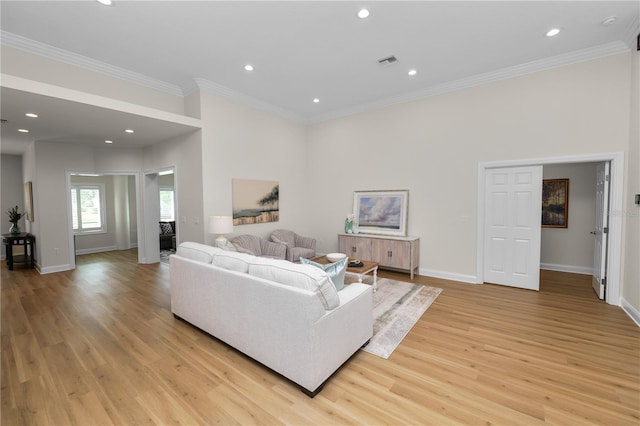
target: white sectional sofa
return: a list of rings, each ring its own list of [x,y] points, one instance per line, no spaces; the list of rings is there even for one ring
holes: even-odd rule
[[[337,292],[327,273],[311,265],[303,265],[281,260],[267,259],[221,249],[193,242],[179,244],[176,255],[170,256],[171,308],[174,315],[192,324],[284,376],[300,386],[304,392],[313,397],[332,374],[372,337],[373,328],[372,309],[372,286],[354,283]]]

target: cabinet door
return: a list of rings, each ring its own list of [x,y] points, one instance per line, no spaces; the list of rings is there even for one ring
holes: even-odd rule
[[[380,264],[381,266],[385,266],[402,269],[411,269],[410,259],[411,261],[410,243],[406,241],[386,240],[374,240],[373,245],[373,250],[375,258]]]
[[[367,238],[347,236],[340,235],[339,238],[339,247],[341,252],[346,254],[350,258],[355,259],[372,260],[371,243],[371,239]]]

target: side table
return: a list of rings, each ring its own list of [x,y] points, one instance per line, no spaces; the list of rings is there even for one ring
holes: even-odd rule
[[[23,263],[31,268],[35,268],[35,237],[29,233],[8,233],[2,235],[3,244],[5,245],[6,257],[7,266],[9,270],[13,270],[15,263]],[[13,255],[13,246],[19,246],[23,246],[24,251],[24,255]]]

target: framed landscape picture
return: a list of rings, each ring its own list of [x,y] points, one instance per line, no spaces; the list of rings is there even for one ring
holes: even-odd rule
[[[234,226],[241,225],[274,222],[279,221],[279,183],[276,181],[258,180],[242,179],[232,179],[232,198],[233,220]]]
[[[406,236],[407,232],[408,202],[409,190],[391,190],[387,191],[354,191],[354,214],[358,227],[359,232],[365,233],[398,236]]]
[[[568,228],[569,188],[569,179],[544,179],[542,190],[542,227],[549,228]]]

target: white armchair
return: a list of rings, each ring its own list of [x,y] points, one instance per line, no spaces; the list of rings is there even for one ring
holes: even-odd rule
[[[312,258],[316,256],[316,241],[314,238],[301,236],[292,231],[281,229],[272,232],[270,237],[273,242],[287,246],[286,247],[286,259],[292,262],[299,262],[300,257],[307,258]]]

